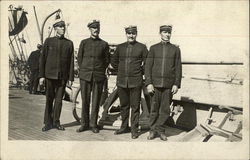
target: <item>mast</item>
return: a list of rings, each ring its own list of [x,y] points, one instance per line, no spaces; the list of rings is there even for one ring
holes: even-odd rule
[[[37,25],[38,32],[41,39],[41,32],[38,20],[36,10],[34,5],[33,7],[35,16]]]

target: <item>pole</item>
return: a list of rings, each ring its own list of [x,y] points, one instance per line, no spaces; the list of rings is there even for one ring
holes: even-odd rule
[[[19,46],[17,42],[16,37],[14,37],[15,42],[20,56],[21,60],[23,60],[21,51],[20,50]]]
[[[11,38],[9,36],[10,43],[9,43],[11,50],[12,53],[15,60],[17,57],[18,57],[14,48]]]
[[[43,44],[43,35],[45,24],[48,19],[49,18],[56,13],[62,11],[59,9],[55,11],[46,17],[42,25],[41,34],[41,44]]]
[[[41,32],[38,20],[36,10],[34,5],[33,7],[35,16],[37,25],[37,27],[39,34],[40,39],[41,37]]]
[[[48,32],[48,37],[50,37],[53,30],[53,28],[51,28]]]
[[[20,42],[20,38],[18,33],[17,35],[19,42],[21,50],[21,56],[23,57],[23,61],[26,62],[26,60],[23,50],[22,43]]]
[[[26,45],[24,45],[25,53],[25,59],[28,60],[27,50]]]

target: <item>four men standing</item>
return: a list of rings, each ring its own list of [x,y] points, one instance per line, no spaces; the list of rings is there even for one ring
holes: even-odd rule
[[[122,124],[120,129],[113,134],[120,134],[124,133],[129,132],[129,113],[131,107],[131,127],[132,139],[138,138],[139,134],[138,135],[139,118],[140,108],[141,94],[143,82],[143,66],[147,56],[148,51],[145,45],[136,41],[137,33],[137,26],[130,26],[125,29],[127,40],[127,42],[118,45],[113,57],[111,64],[117,71],[118,69],[117,76],[117,81],[118,93],[120,101],[121,109]]]
[[[137,26],[130,26],[125,29],[127,41],[117,46],[116,50],[111,61],[111,65],[117,72],[117,82],[118,92],[121,108],[122,125],[120,129],[115,131],[115,135],[126,133],[131,131],[131,136],[133,140],[139,137],[138,129],[139,125],[139,121],[141,94],[143,82],[144,67],[146,80],[145,84],[149,93],[152,95],[151,101],[150,122],[150,133],[148,137],[149,140],[154,139],[158,134],[162,140],[167,140],[164,126],[170,114],[170,106],[173,94],[177,93],[178,89],[181,85],[182,70],[180,48],[170,43],[170,39],[173,26],[165,25],[160,27],[161,42],[150,47],[149,54],[146,46],[136,40],[137,34]],[[74,66],[73,43],[64,37],[65,29],[65,24],[63,20],[54,24],[55,29],[57,33],[56,37],[46,39],[44,44],[40,61],[40,77],[42,82],[46,77],[46,105],[43,132],[55,127],[60,130],[65,130],[60,124],[59,120],[62,104],[62,99],[67,81],[69,80],[69,87],[74,79]],[[110,62],[109,49],[108,43],[99,38],[100,28],[100,21],[94,20],[87,25],[91,34],[90,38],[85,39],[81,41],[78,53],[77,59],[80,70],[80,82],[82,103],[81,126],[76,132],[81,132],[91,128],[93,133],[99,133],[97,122],[100,102],[104,82],[106,78],[105,72]],[[89,117],[91,93],[92,95],[91,115]],[[131,107],[131,130],[129,127],[129,117]],[[55,101],[53,110],[53,101]]]

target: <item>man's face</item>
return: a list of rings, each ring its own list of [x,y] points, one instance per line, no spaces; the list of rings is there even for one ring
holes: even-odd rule
[[[61,25],[63,26],[59,26],[55,27],[55,29],[57,33],[57,35],[62,36],[65,34],[65,26]]]
[[[164,42],[165,41],[169,42],[171,37],[171,31],[162,31],[160,32],[161,38]]]
[[[126,33],[127,39],[127,41],[130,42],[134,42],[135,41],[137,36],[137,32],[128,32]]]
[[[93,27],[89,28],[89,29],[92,37],[98,37],[100,32],[100,27]]]

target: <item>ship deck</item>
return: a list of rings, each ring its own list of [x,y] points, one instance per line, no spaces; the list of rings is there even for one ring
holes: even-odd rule
[[[97,134],[92,133],[91,131],[87,131],[79,133],[76,132],[76,130],[80,125],[74,118],[72,112],[73,102],[63,101],[63,106],[61,116],[61,124],[65,127],[65,131],[59,131],[55,129],[52,129],[47,132],[42,132],[41,130],[43,126],[43,118],[45,106],[45,95],[31,95],[25,90],[14,88],[10,88],[9,91],[9,133],[8,131],[9,140],[28,140],[59,141],[147,141],[148,132],[146,130],[142,130],[139,138],[135,140],[131,139],[130,133],[119,135],[114,135],[115,127],[105,127]],[[176,128],[169,127],[165,129],[170,142],[171,141],[178,141],[178,138],[187,132]],[[154,141],[161,141],[158,137]]]

